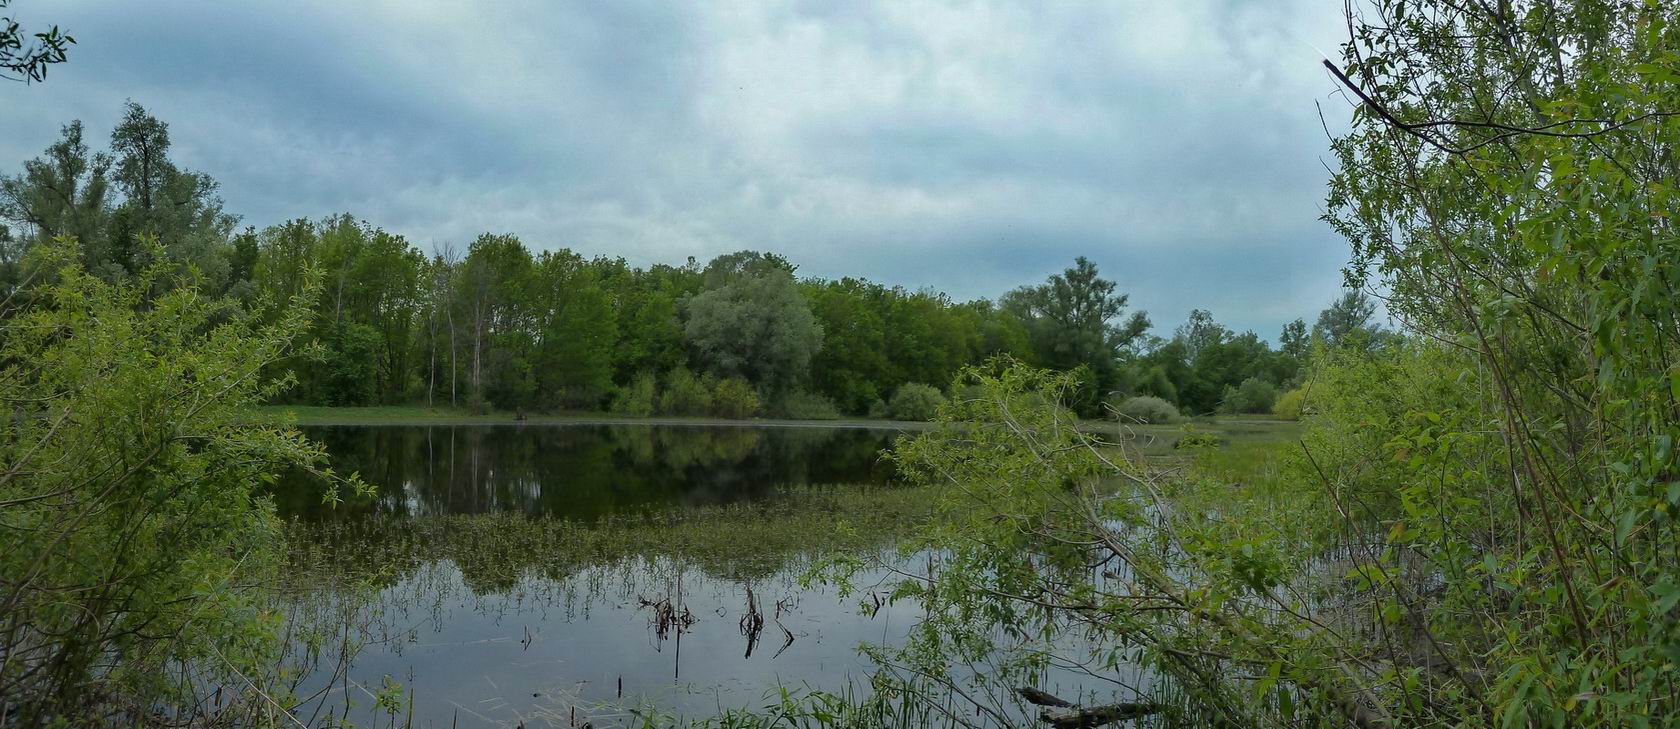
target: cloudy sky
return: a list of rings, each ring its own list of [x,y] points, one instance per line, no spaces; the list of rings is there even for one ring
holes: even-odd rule
[[[95,139],[106,137],[127,98],[169,122],[178,162],[219,179],[227,207],[252,226],[349,211],[427,248],[489,231],[517,233],[532,248],[565,247],[642,264],[700,259],[743,248],[781,251],[810,274],[941,289],[958,298],[992,297],[1090,256],[1167,333],[1193,307],[1209,308],[1221,322],[1273,338],[1284,321],[1313,315],[1337,294],[1347,247],[1320,221],[1328,146],[1315,102],[1336,129],[1349,109],[1317,61],[1340,42],[1340,2],[1321,0],[1119,0],[1089,3],[999,2],[497,2],[288,0],[284,2],[16,0],[9,11],[27,27],[56,22],[80,42],[42,86],[0,85],[0,166],[10,174],[52,142],[63,122],[81,118]]]

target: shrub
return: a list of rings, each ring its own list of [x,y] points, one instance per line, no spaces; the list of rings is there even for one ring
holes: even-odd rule
[[[777,415],[783,418],[813,420],[835,420],[841,417],[839,410],[833,401],[822,395],[801,390],[795,390],[784,395],[775,409]]]
[[[743,419],[750,418],[758,414],[760,409],[760,400],[754,387],[744,379],[735,376],[716,380],[711,399],[711,413],[719,417],[735,419]]]
[[[619,388],[611,404],[611,411],[617,414],[636,417],[646,417],[654,414],[657,394],[656,380],[653,374],[645,372],[639,374],[628,384]]]
[[[1303,411],[1305,393],[1303,389],[1297,388],[1284,393],[1278,397],[1273,406],[1272,412],[1275,417],[1290,420],[1299,420]]]
[[[874,419],[886,419],[891,415],[887,403],[877,398],[869,407],[867,411],[867,417]]]
[[[0,404],[8,415],[0,436],[0,456],[9,471],[0,481],[0,604],[0,705],[7,726],[117,726],[151,717],[153,708],[190,717],[205,685],[250,686],[232,691],[217,718],[231,716],[264,688],[279,690],[263,666],[275,665],[282,646],[263,581],[284,568],[280,528],[265,486],[284,469],[327,475],[326,501],[336,503],[342,481],[320,471],[326,452],[290,427],[252,420],[251,407],[280,393],[289,380],[267,377],[307,332],[308,312],[301,303],[277,310],[272,321],[196,289],[196,280],[161,262],[115,284],[83,272],[76,247],[60,238],[31,253],[47,281],[22,292],[28,307],[10,310],[0,352],[6,366]],[[312,301],[319,289],[311,283],[295,301]]]
[[[708,382],[687,369],[679,367],[671,371],[667,376],[666,385],[658,399],[658,409],[661,414],[670,415],[689,415],[693,416],[706,415],[711,412],[713,394]]]
[[[895,391],[888,405],[888,410],[892,418],[902,420],[926,421],[934,418],[940,408],[947,402],[940,390],[929,385],[918,383],[905,383]]]
[[[1235,388],[1227,387],[1222,402],[1221,410],[1228,413],[1250,414],[1271,412],[1277,397],[1277,387],[1271,383],[1251,376]]]
[[[1116,411],[1122,419],[1151,424],[1163,424],[1177,422],[1182,418],[1175,406],[1160,398],[1152,396],[1131,397],[1118,405]]]
[[[1182,433],[1179,439],[1173,446],[1178,449],[1205,448],[1217,446],[1220,442],[1219,438],[1209,432],[1197,430],[1193,425],[1186,423],[1182,429]]]

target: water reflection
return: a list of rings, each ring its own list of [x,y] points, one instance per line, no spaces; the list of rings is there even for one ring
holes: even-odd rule
[[[337,471],[356,472],[379,489],[375,498],[328,508],[319,501],[321,485],[298,473],[281,478],[274,495],[282,516],[313,519],[358,517],[369,512],[401,516],[513,512],[589,521],[613,514],[661,508],[730,503],[761,498],[783,484],[886,483],[893,471],[879,456],[897,433],[872,429],[653,426],[509,425],[382,426],[317,426],[303,430],[326,447]]]
[[[389,676],[411,693],[414,726],[609,726],[641,723],[630,716],[711,716],[721,708],[754,705],[774,685],[836,689],[866,676],[869,666],[854,650],[862,641],[898,642],[916,619],[912,606],[889,606],[867,588],[849,597],[800,581],[815,560],[831,554],[878,554],[929,508],[924,494],[890,485],[892,471],[879,455],[896,433],[876,430],[652,426],[493,426],[309,427],[306,433],[324,444],[336,470],[358,472],[378,489],[375,497],[329,509],[319,503],[319,486],[294,473],[275,486],[275,501],[290,523],[287,610],[295,627],[329,628],[329,636],[297,640],[295,647],[322,668],[302,673],[298,695],[319,697],[309,724],[327,717],[385,724],[373,698]],[[356,643],[348,667],[316,654]]]
[[[503,593],[484,595],[466,583],[451,561],[434,562],[382,591],[362,613],[366,640],[347,678],[323,673],[302,683],[301,693],[352,696],[351,719],[378,720],[378,710],[360,692],[391,676],[412,690],[415,726],[574,726],[586,720],[597,726],[630,725],[631,714],[706,717],[725,707],[757,705],[767,687],[781,684],[838,690],[849,681],[865,681],[870,667],[854,650],[863,641],[898,642],[914,621],[887,608],[872,615],[859,611],[856,599],[842,599],[829,589],[803,587],[792,571],[749,582],[715,578],[672,559],[656,557],[596,565],[559,580],[529,574]],[[754,638],[741,634],[742,618],[750,612],[746,590],[771,609],[764,617],[777,632],[774,643],[793,638],[784,650],[747,650]],[[668,602],[690,618],[686,624],[661,630],[649,605]],[[342,715],[344,703],[330,700],[327,712]]]

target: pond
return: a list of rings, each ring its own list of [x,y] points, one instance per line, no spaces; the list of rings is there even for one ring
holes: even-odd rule
[[[336,470],[358,472],[377,489],[376,496],[325,507],[318,484],[294,474],[276,484],[275,500],[291,531],[289,612],[298,626],[348,626],[341,635],[296,637],[323,660],[301,678],[297,693],[319,699],[300,719],[319,725],[329,713],[363,724],[387,723],[374,697],[392,684],[414,726],[608,726],[632,724],[648,714],[708,718],[723,709],[756,706],[775,687],[838,689],[867,677],[869,667],[855,651],[860,642],[896,642],[917,618],[906,605],[880,605],[869,586],[885,574],[862,576],[863,591],[843,598],[828,586],[807,586],[801,578],[824,553],[878,553],[925,505],[913,490],[893,485],[893,469],[879,454],[891,446],[895,431],[854,428],[773,428],[676,426],[466,425],[313,427],[304,432],[326,445]],[[349,636],[358,647],[346,671],[334,661],[332,646]]]

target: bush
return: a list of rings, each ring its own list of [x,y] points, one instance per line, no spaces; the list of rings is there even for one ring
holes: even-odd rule
[[[639,373],[629,384],[619,388],[612,401],[611,407],[612,413],[635,417],[646,417],[654,414],[657,394],[656,380],[653,373]]]
[[[713,393],[709,383],[686,368],[679,367],[671,371],[667,376],[666,385],[658,400],[658,409],[661,414],[698,416],[711,414]]]
[[[1131,397],[1118,405],[1116,411],[1122,419],[1150,424],[1163,424],[1177,422],[1182,418],[1175,406],[1160,398],[1152,396]]]
[[[783,396],[775,409],[777,416],[785,418],[811,420],[835,420],[841,417],[839,410],[833,401],[819,394],[799,390],[789,392]]]
[[[1183,426],[1181,435],[1174,447],[1180,449],[1203,448],[1213,447],[1220,444],[1220,439],[1211,433],[1198,430],[1192,425],[1187,423]]]
[[[1297,388],[1284,393],[1278,397],[1273,406],[1272,411],[1273,415],[1281,419],[1294,420],[1299,420],[1303,411],[1305,393],[1303,389]]]
[[[0,603],[0,702],[6,726],[121,726],[153,716],[193,716],[205,685],[250,686],[230,693],[216,718],[232,717],[255,695],[280,684],[268,671],[284,648],[265,582],[285,567],[281,530],[266,484],[288,468],[325,476],[328,503],[336,503],[342,481],[320,472],[326,453],[292,428],[253,420],[250,408],[280,393],[288,381],[269,377],[307,331],[308,311],[299,303],[277,311],[272,323],[197,289],[195,279],[169,275],[174,265],[155,265],[115,284],[83,272],[74,245],[60,238],[35,249],[33,263],[52,275],[17,297],[31,303],[9,312],[0,356],[7,364],[0,401],[7,420],[0,432],[0,459],[9,471],[0,481]],[[295,301],[312,301],[318,290],[312,283]]]
[[[1277,389],[1274,384],[1258,378],[1252,377],[1245,380],[1236,388],[1227,387],[1220,407],[1223,412],[1245,414],[1270,413],[1277,398]]]
[[[940,390],[929,385],[918,383],[905,383],[895,391],[888,405],[888,410],[891,417],[898,420],[908,420],[923,421],[932,420],[936,415],[940,407],[945,405],[946,399]]]
[[[877,398],[869,407],[866,414],[868,418],[877,419],[886,419],[891,415],[887,403]]]
[[[728,377],[716,381],[711,400],[711,414],[724,418],[741,419],[750,418],[758,414],[760,409],[760,400],[754,387],[744,379],[736,377]]]

